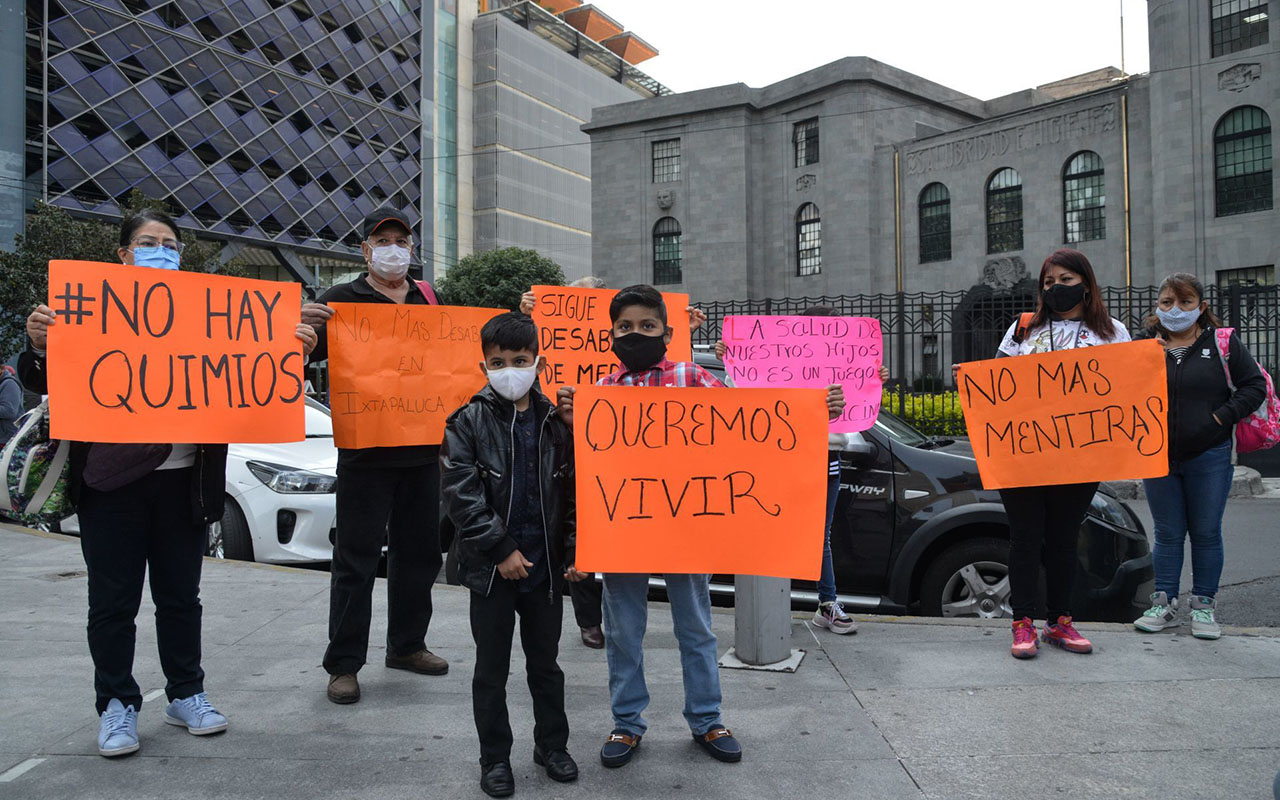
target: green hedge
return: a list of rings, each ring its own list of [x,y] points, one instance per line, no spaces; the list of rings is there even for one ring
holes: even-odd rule
[[[943,436],[967,436],[962,412],[956,392],[946,392],[930,394],[906,394],[904,404],[900,403],[898,394],[890,390],[885,390],[882,401],[882,407],[900,417],[925,434]]]

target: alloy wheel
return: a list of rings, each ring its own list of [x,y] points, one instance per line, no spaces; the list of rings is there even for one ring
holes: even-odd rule
[[[943,617],[972,617],[991,618],[1012,617],[1007,564],[989,561],[980,561],[964,565],[948,579],[944,587],[941,600],[941,609]]]

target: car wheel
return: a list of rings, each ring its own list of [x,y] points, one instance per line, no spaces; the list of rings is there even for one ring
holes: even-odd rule
[[[224,512],[220,522],[214,524],[220,529],[222,557],[230,560],[254,561],[252,538],[243,513],[233,499],[226,497]]]
[[[925,572],[920,585],[921,611],[928,616],[1000,618],[1012,616],[1008,570],[1008,541],[992,538],[980,538],[961,542],[945,550],[934,559]]]

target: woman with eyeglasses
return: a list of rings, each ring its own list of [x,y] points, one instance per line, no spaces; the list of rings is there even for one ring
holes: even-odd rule
[[[207,699],[201,662],[201,608],[199,586],[202,561],[207,545],[207,525],[221,518],[223,511],[227,444],[109,444],[84,442],[71,445],[70,494],[77,504],[82,550],[88,574],[88,642],[95,669],[96,706],[100,717],[98,751],[108,758],[138,751],[137,717],[143,698],[132,673],[136,631],[135,620],[141,604],[144,576],[149,570],[160,662],[167,680],[165,722],[201,736],[225,731],[229,722]],[[184,247],[177,224],[166,214],[146,209],[123,222],[116,256],[125,264],[177,271]],[[52,309],[40,304],[26,320],[30,346],[19,358],[19,372],[25,384],[37,392],[47,392],[47,330],[56,323]],[[312,326],[299,324],[295,333],[309,354],[318,338]]]

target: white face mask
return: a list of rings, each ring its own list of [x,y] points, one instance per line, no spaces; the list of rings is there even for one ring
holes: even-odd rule
[[[370,264],[371,270],[380,278],[390,281],[397,281],[404,278],[407,274],[410,262],[410,249],[396,245],[386,245],[373,248]]]
[[[537,378],[538,370],[537,366],[529,367],[513,367],[486,370],[489,382],[500,396],[512,402],[518,401],[528,393]]]

